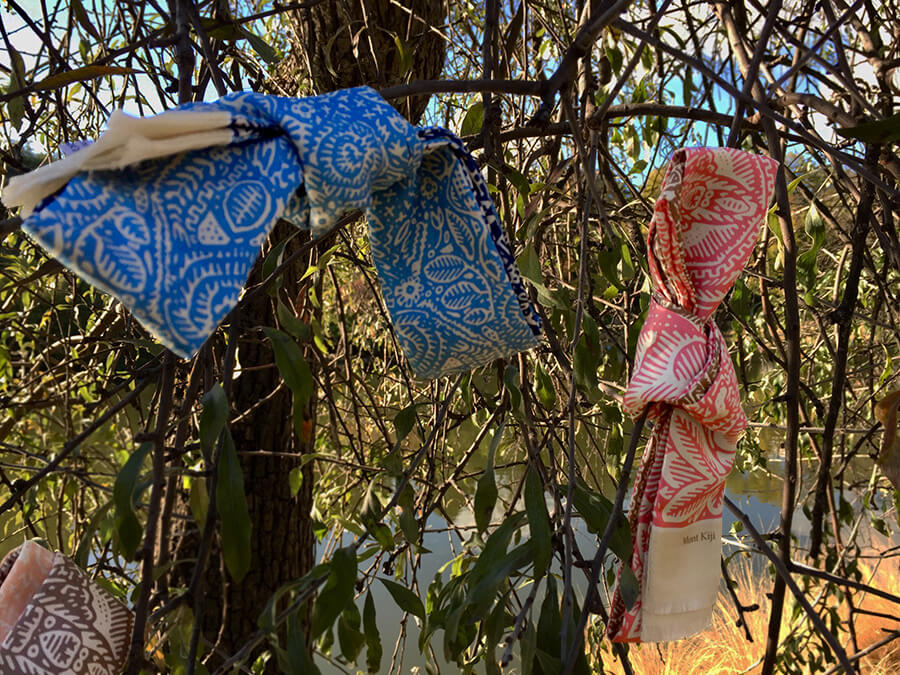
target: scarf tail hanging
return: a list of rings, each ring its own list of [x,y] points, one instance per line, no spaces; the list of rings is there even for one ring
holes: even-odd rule
[[[722,506],[725,479],[732,466],[737,439],[746,426],[736,377],[726,344],[712,316],[748,260],[773,191],[776,163],[768,158],[732,149],[691,148],[675,151],[665,176],[648,233],[649,264],[653,293],[648,314],[638,339],[634,372],[625,395],[625,411],[634,418],[649,406],[648,420],[653,426],[635,483],[630,517],[634,546],[629,563],[639,583],[639,597],[632,607],[627,609],[617,585],[613,598],[607,634],[616,642],[662,641],[680,639],[701,631],[709,624],[718,589]]]

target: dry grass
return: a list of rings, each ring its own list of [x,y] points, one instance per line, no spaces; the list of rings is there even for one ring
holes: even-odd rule
[[[759,672],[765,648],[769,602],[765,594],[770,588],[769,582],[753,575],[749,565],[734,561],[729,572],[735,577],[738,597],[743,605],[757,603],[761,609],[745,615],[754,643],[747,642],[743,629],[736,625],[738,614],[727,592],[721,591],[711,627],[702,633],[683,641],[633,646],[630,651],[630,660],[637,675],[726,674]],[[900,630],[900,607],[882,598],[855,592],[853,599],[856,607],[897,617],[895,620],[861,614],[854,615],[858,648],[862,650],[886,637],[884,630]],[[900,638],[862,658],[859,663],[860,672],[869,675],[889,675],[900,673]],[[863,580],[876,587],[900,595],[900,572],[893,561],[888,561],[875,570],[864,574]],[[782,639],[792,628],[798,628],[804,621],[804,613],[792,627],[793,604],[789,592],[782,622]],[[623,673],[617,660],[607,652],[603,654],[607,673]],[[846,603],[842,603],[839,611],[842,618],[846,619],[848,612]],[[843,644],[847,644],[848,636],[844,632],[840,637]],[[849,655],[856,651],[852,645],[846,645]]]

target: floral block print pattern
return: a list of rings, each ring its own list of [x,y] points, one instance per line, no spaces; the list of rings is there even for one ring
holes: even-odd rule
[[[624,398],[625,411],[634,418],[648,408],[647,420],[653,426],[635,483],[630,514],[634,547],[629,563],[641,586],[637,602],[627,610],[618,589],[614,595],[607,633],[618,642],[676,640],[702,630],[709,624],[719,580],[718,566],[724,482],[732,465],[736,442],[748,422],[741,408],[737,381],[726,342],[711,317],[749,259],[773,191],[777,163],[768,158],[732,149],[690,148],[673,153],[648,232],[648,254],[653,296],[637,345],[634,372]]]
[[[45,552],[52,563],[37,589],[30,593],[27,603],[9,632],[0,644],[0,671],[6,675],[40,674],[45,675],[118,675],[125,665],[133,624],[133,615],[125,606],[87,578],[76,565],[63,555]],[[0,590],[11,581],[16,567],[37,559],[25,547],[39,545],[28,542],[16,552],[13,565]]]
[[[38,591],[52,569],[55,554],[33,541],[26,541],[23,545],[9,553],[0,564],[0,645],[5,640],[34,594]]]
[[[362,87],[304,99],[279,98],[252,93],[232,94],[214,103],[193,103],[148,120],[126,121],[134,130],[156,121],[153,131],[158,137],[166,116],[189,129],[190,150],[121,166],[123,153],[131,158],[150,151],[154,143],[130,144],[138,150],[105,150],[90,161],[95,170],[75,173],[60,192],[43,200],[22,227],[54,256],[93,285],[116,296],[157,339],[183,357],[193,356],[237,302],[264,240],[280,217],[321,236],[347,212],[366,209],[373,239],[372,256],[380,275],[385,301],[413,371],[428,378],[483,365],[494,359],[536,345],[541,326],[522,284],[508,242],[477,166],[459,141],[449,131],[414,128],[372,89]],[[204,130],[201,124],[188,124],[190,114],[216,125],[227,119],[227,144],[222,145],[222,126]],[[96,168],[106,154],[116,158],[115,170]],[[195,148],[198,138],[218,139],[213,147]],[[88,147],[61,161],[71,167],[80,152],[96,152]],[[178,134],[164,139],[167,146],[178,147]],[[20,192],[23,182],[9,187]]]

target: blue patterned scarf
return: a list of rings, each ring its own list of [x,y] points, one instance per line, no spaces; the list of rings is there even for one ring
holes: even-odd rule
[[[214,103],[194,103],[179,108],[183,111],[227,114],[230,143],[151,159],[112,170],[83,171],[75,175],[60,192],[42,201],[22,227],[69,268],[94,285],[116,296],[157,339],[182,357],[193,356],[236,303],[265,238],[280,217],[319,236],[343,215],[358,208],[367,211],[372,257],[380,278],[383,296],[402,347],[414,372],[428,378],[470,369],[536,345],[541,325],[524,289],[509,244],[479,169],[458,138],[443,129],[412,127],[372,89],[362,87],[304,99],[279,98],[252,93],[232,94]]]

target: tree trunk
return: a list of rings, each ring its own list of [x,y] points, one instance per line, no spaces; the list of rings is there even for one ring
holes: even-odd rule
[[[217,652],[208,665],[216,666],[238,649],[257,628],[257,619],[274,591],[311,570],[315,545],[310,515],[313,499],[312,463],[305,466],[299,494],[291,497],[288,476],[314,444],[314,429],[305,441],[298,439],[293,429],[291,392],[285,387],[276,392],[280,379],[269,344],[256,327],[277,325],[273,302],[267,297],[249,307],[240,319],[239,363],[246,372],[233,382],[230,399],[233,412],[252,411],[230,427],[241,461],[252,524],[252,569],[239,585],[225,575],[219,549],[214,547],[207,566],[203,613],[204,638]],[[443,24],[448,12],[444,3],[431,0],[404,0],[408,10],[389,0],[337,0],[294,12],[291,17],[296,37],[293,54],[275,72],[276,85],[285,93],[303,92],[300,80],[305,69],[317,93],[366,84],[377,89],[412,79],[433,79],[439,77],[443,66],[445,45],[439,33],[432,29]],[[296,281],[309,262],[304,260],[285,273],[281,292],[297,300],[297,307],[304,306],[307,288]],[[429,96],[422,96],[402,101],[398,108],[413,123],[423,115]],[[197,536],[172,538],[181,560],[197,547]],[[270,238],[270,244],[284,239],[292,230],[279,225]],[[258,263],[249,283],[261,280]],[[275,659],[269,660],[267,672],[278,672]],[[315,377],[316,359],[307,358]],[[315,410],[309,410],[309,419],[315,420]],[[186,500],[181,512],[188,513]]]
[[[294,72],[309,78],[314,92],[323,93],[338,89],[366,85],[378,89],[417,79],[437,79],[442,72],[446,47],[440,29],[447,17],[447,6],[442,0],[330,0],[293,13],[294,41]],[[394,103],[399,111],[413,123],[420,121],[430,97],[423,95]]]

